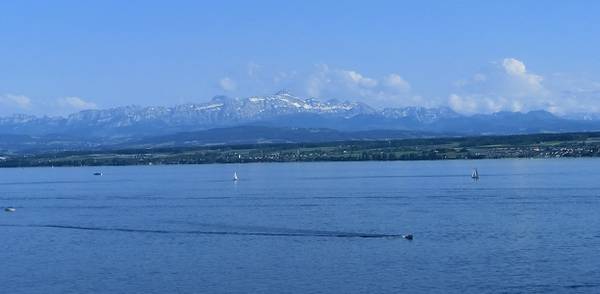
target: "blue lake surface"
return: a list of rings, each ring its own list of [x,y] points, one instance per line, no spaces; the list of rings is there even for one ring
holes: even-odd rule
[[[0,212],[0,283],[3,293],[374,293],[600,293],[600,159],[511,160],[251,164],[241,165],[209,165],[0,169],[0,206],[17,208],[16,212]],[[481,179],[476,182],[469,177],[473,167],[479,168]],[[410,241],[393,236],[412,232],[416,238]],[[240,182],[231,181],[234,170],[240,177]],[[102,170],[104,176],[92,176],[93,172]]]

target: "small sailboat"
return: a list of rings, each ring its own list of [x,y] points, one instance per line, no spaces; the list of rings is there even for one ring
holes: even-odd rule
[[[101,176],[104,174],[101,172],[94,172],[93,175],[96,176]]]
[[[471,178],[477,180],[479,179],[479,174],[477,168],[475,168],[472,173]]]
[[[233,181],[238,181],[239,179],[239,178],[236,172],[234,172],[233,179]]]

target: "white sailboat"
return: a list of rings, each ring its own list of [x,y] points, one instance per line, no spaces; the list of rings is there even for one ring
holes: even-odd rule
[[[239,179],[239,178],[236,172],[234,172],[233,179],[233,181],[238,181]]]
[[[477,168],[475,168],[472,173],[471,178],[474,179],[479,179],[479,174]]]

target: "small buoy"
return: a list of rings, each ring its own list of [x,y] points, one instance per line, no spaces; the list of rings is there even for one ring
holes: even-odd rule
[[[402,238],[409,240],[413,240],[413,236],[412,234],[408,234],[406,235],[402,235]]]
[[[16,210],[16,208],[12,207],[8,207],[4,209],[6,213],[7,212],[15,212]]]

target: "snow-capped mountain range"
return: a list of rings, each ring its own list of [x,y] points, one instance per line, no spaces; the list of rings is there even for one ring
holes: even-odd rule
[[[448,108],[428,108],[416,107],[376,109],[360,102],[322,101],[297,97],[283,90],[273,95],[242,98],[215,97],[209,102],[198,104],[185,104],[172,107],[152,106],[148,107],[136,106],[127,106],[101,110],[87,110],[78,112],[65,117],[40,117],[25,115],[17,115],[0,118],[0,134],[12,134],[38,136],[53,134],[102,138],[145,137],[218,128],[248,125],[258,125],[270,127],[308,128],[327,128],[345,131],[362,131],[379,129],[417,131],[444,134],[496,134],[598,130],[600,125],[597,121],[571,120],[557,117],[547,112],[539,111],[524,113],[501,112],[489,115],[463,116]]]

